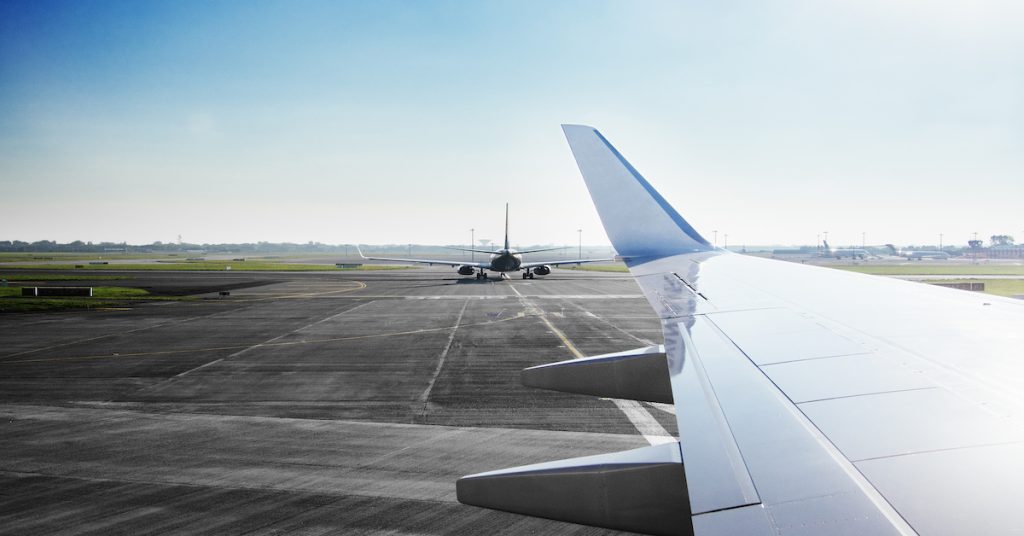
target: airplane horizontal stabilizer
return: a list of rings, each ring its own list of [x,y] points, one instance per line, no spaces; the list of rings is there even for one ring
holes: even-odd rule
[[[679,444],[674,442],[622,452],[570,459],[465,476],[457,481],[457,496],[459,501],[466,504],[558,520],[615,529],[661,535],[692,535],[693,531],[684,471]]]
[[[527,368],[521,372],[522,383],[527,386],[565,392],[611,398],[628,399],[669,404],[673,403],[669,372],[664,347],[657,345],[628,351],[600,355],[588,358],[570,360]]]

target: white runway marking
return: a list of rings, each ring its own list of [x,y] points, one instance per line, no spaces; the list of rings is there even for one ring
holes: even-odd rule
[[[667,404],[651,402],[647,402],[648,405],[656,409],[669,414],[676,415],[676,410],[673,404]]]
[[[231,359],[249,351],[272,343],[287,336],[301,331],[360,308],[374,302],[368,301],[344,310],[286,333],[277,336],[257,344],[250,346],[224,357],[209,362],[192,369],[187,370],[172,377],[165,381],[146,389],[141,390],[140,392],[151,391],[156,391],[174,382],[173,381],[205,368],[219,363],[227,359]]]
[[[611,399],[616,405],[626,416],[645,439],[652,445],[674,442],[675,440],[645,408],[639,402],[631,400]]]
[[[641,435],[652,445],[667,443],[676,441],[640,403],[632,400],[610,399],[625,415]],[[585,357],[566,336],[563,332],[554,326],[546,317],[542,310],[538,308],[525,296],[519,293],[515,286],[511,286],[512,291],[520,298],[527,313],[536,315],[543,321],[550,331],[558,337],[566,347],[577,359]],[[604,321],[595,315],[592,316]]]
[[[461,309],[454,325],[451,329],[450,335],[441,353],[436,367],[432,375],[427,387],[419,398],[419,400],[422,404],[421,415],[426,412],[426,404],[432,390],[441,371],[451,347],[458,328],[460,324],[470,300],[466,300]]]

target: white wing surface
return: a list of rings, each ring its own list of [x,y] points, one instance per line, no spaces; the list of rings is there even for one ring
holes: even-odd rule
[[[460,501],[570,521],[659,534],[875,534],[1024,534],[1024,302],[910,282],[740,255],[711,247],[594,128],[567,124],[564,130],[608,235],[663,323],[663,355],[658,347],[537,367],[523,372],[526,384],[588,394],[629,392],[633,398],[646,399],[635,381],[624,390],[623,378],[652,373],[652,356],[664,355],[679,427],[679,473],[667,453],[651,449],[609,455],[601,461],[569,460],[466,477],[459,482]],[[545,510],[521,499],[510,507],[484,493],[500,480],[507,499],[522,490],[543,498]],[[591,486],[603,481],[608,491],[603,500],[564,494],[569,482]],[[544,488],[563,492],[543,497]]]
[[[357,246],[357,251],[362,259],[396,262],[425,264],[457,267],[464,266],[471,266],[477,268],[482,268],[486,269],[490,267],[490,262],[453,261],[449,260],[437,260],[423,259],[401,258],[379,257],[371,257],[365,256]]]
[[[531,268],[539,266],[556,266],[572,264],[576,264],[600,262],[611,262],[615,260],[611,258],[605,258],[603,259],[576,259],[566,260],[544,261],[538,261],[524,262],[521,264],[521,268]]]

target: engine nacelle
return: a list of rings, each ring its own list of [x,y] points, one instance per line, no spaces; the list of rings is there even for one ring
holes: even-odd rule
[[[468,265],[463,265],[458,268],[458,273],[461,275],[473,275],[475,272],[475,267]]]
[[[551,270],[550,266],[546,265],[541,265],[533,268],[533,272],[537,275],[543,276],[550,274]]]

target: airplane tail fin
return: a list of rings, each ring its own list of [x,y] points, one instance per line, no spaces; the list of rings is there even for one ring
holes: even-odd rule
[[[561,125],[565,134],[609,238],[619,255],[628,258],[658,258],[682,253],[713,250],[713,246],[696,231],[626,160],[595,128],[581,125]]]
[[[510,247],[509,240],[509,205],[510,204],[506,203],[506,210],[505,227],[504,250],[508,251]]]

